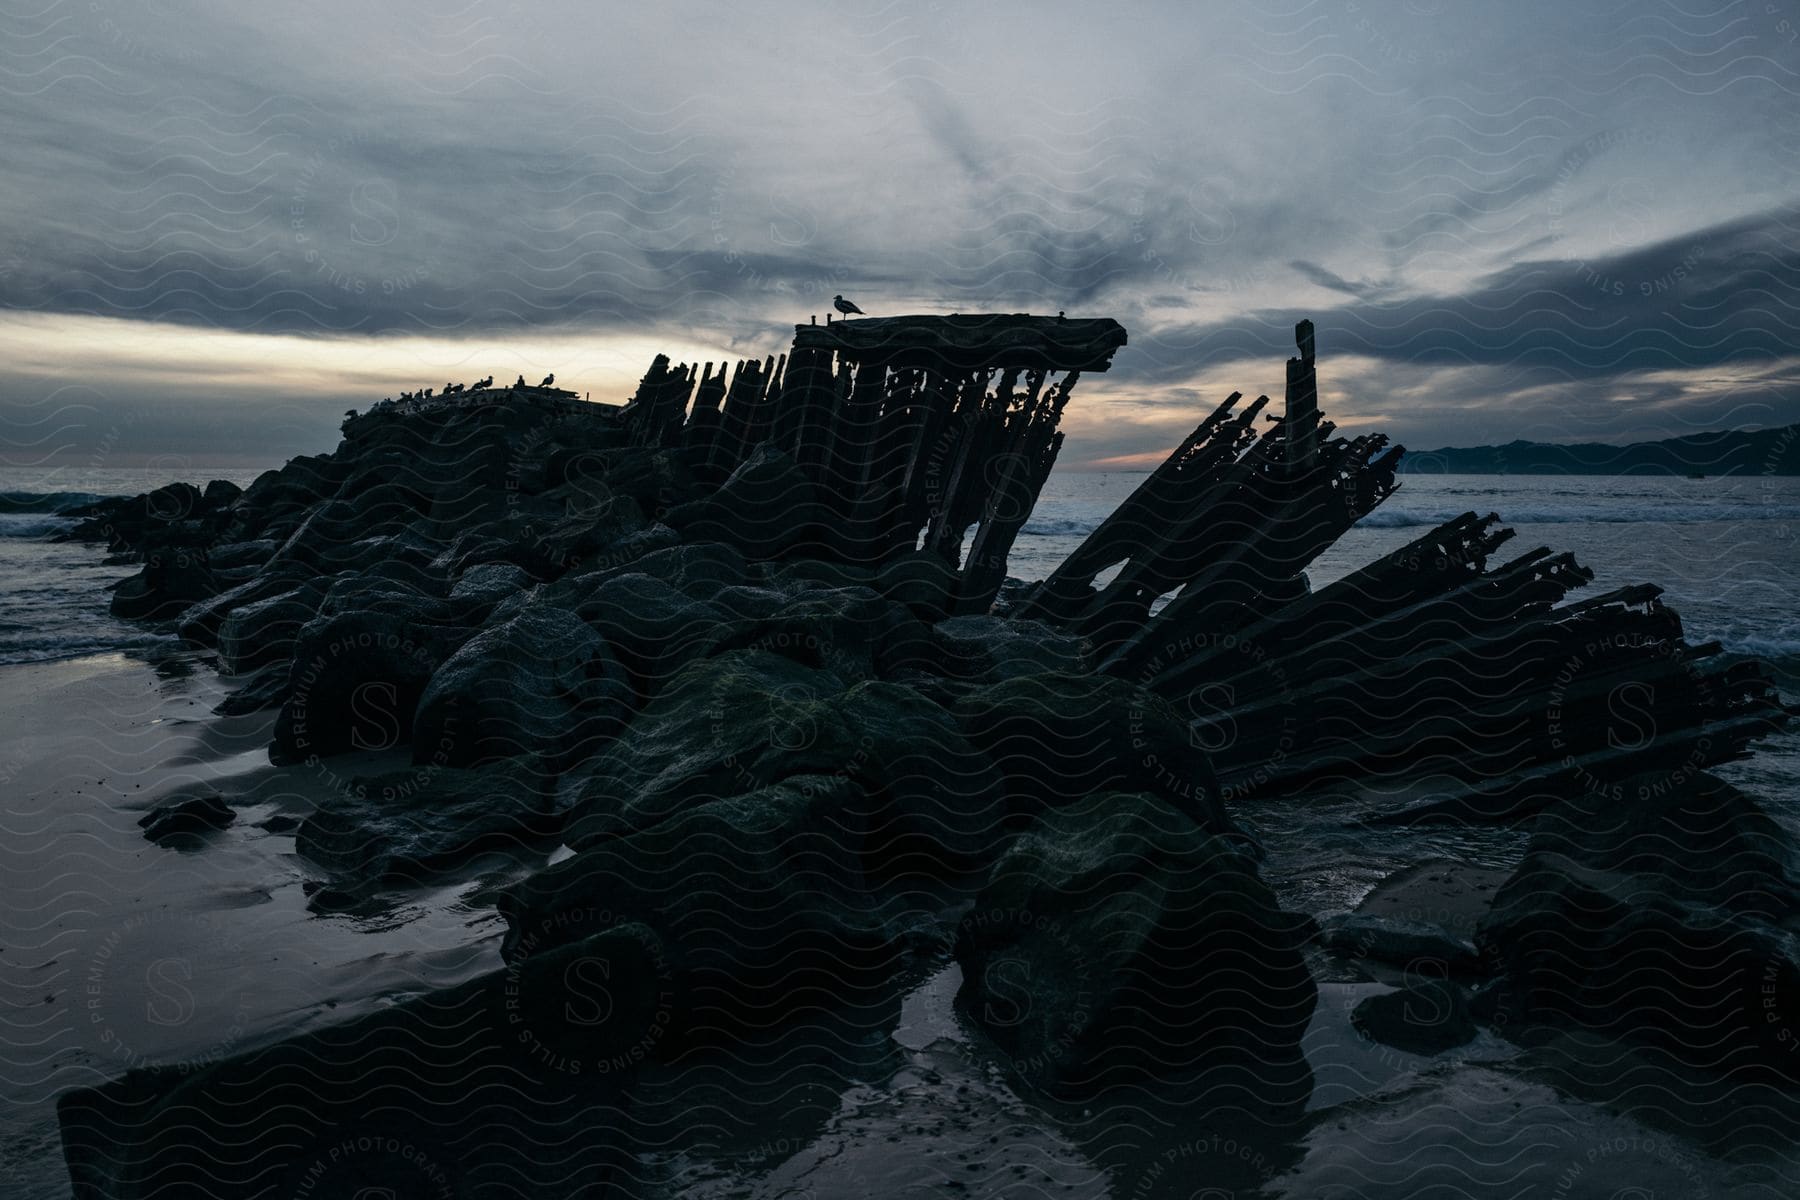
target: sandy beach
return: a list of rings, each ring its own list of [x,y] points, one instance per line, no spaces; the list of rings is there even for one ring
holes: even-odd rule
[[[151,662],[116,654],[0,668],[0,776],[7,804],[0,840],[0,1012],[7,1055],[0,1082],[0,1194],[25,1198],[68,1196],[54,1112],[55,1098],[73,1087],[95,1085],[147,1062],[198,1066],[409,994],[451,985],[498,964],[499,921],[490,905],[458,900],[513,864],[481,862],[460,882],[408,895],[403,907],[375,914],[323,917],[307,912],[307,867],[294,854],[292,828],[323,792],[356,775],[391,765],[392,754],[334,758],[329,772],[303,766],[272,768],[266,754],[271,713],[225,719],[211,713],[228,685],[197,655],[180,653]],[[146,842],[137,821],[156,801],[206,788],[218,790],[238,813],[232,826],[183,847]]]
[[[227,719],[211,712],[229,686],[198,653],[144,661],[118,654],[0,668],[0,755],[9,805],[0,857],[7,1057],[0,1106],[0,1192],[30,1200],[69,1196],[54,1109],[57,1096],[149,1063],[199,1067],[416,993],[449,986],[499,966],[500,921],[479,893],[531,865],[492,856],[441,888],[406,893],[395,906],[350,917],[309,912],[305,883],[319,874],[294,854],[292,828],[328,789],[397,764],[393,754],[344,756],[322,768],[268,764],[268,713]],[[1454,1166],[1474,1146],[1497,1165],[1531,1146],[1530,1180],[1583,1196],[1601,1179],[1586,1155],[1593,1146],[1633,1146],[1608,1166],[1607,1180],[1651,1186],[1674,1163],[1714,1195],[1740,1194],[1730,1176],[1646,1128],[1519,1078],[1516,1048],[1488,1033],[1439,1062],[1369,1042],[1350,1026],[1356,1002],[1392,988],[1387,982],[1325,982],[1304,1046],[1318,1082],[1309,1109],[1327,1120],[1294,1154],[1283,1195],[1299,1195],[1341,1169],[1346,1145],[1384,1162],[1398,1143],[1415,1144],[1403,1161]],[[1119,1135],[1099,1128],[1100,1142],[1042,1131],[1019,1095],[993,1072],[991,1048],[951,1008],[961,974],[954,965],[911,985],[887,1053],[897,1057],[836,1120],[781,1142],[782,1121],[771,1122],[767,1173],[750,1180],[703,1155],[676,1154],[667,1167],[692,1195],[784,1195],[797,1186],[828,1194],[879,1179],[913,1188],[977,1165],[994,1178],[1082,1195],[1106,1194],[1106,1177],[1095,1161]],[[1462,934],[1484,909],[1495,874],[1437,859],[1392,876],[1365,898],[1360,911],[1407,918],[1426,913]],[[149,844],[136,823],[155,800],[215,788],[238,813],[231,827],[180,848]],[[1195,1171],[1217,1172],[1226,1152],[1171,1128],[1155,1128],[1138,1151],[1156,1158],[1150,1190]],[[1422,1071],[1430,1082],[1415,1111],[1373,1120],[1363,1106]],[[1443,1151],[1428,1147],[1448,1103],[1472,1115]],[[1505,1115],[1513,1128],[1495,1145],[1490,1125]]]

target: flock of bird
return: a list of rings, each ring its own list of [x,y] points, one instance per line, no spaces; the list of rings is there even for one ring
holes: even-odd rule
[[[446,383],[442,391],[434,394],[433,389],[427,388],[421,391],[403,392],[398,398],[398,402],[414,402],[486,390],[492,387],[494,378],[490,375],[471,384]],[[853,315],[867,315],[858,305],[839,294],[833,296],[833,306],[836,312],[847,318]],[[544,377],[538,388],[549,388],[553,386],[555,378],[553,373]],[[511,387],[521,390],[527,386],[522,373]],[[1065,319],[1065,314],[1059,310],[1057,317],[1059,321]]]
[[[491,375],[467,385],[460,383],[446,383],[440,393],[430,388],[409,392],[402,392],[397,399],[402,402],[417,401],[439,398],[470,392],[476,392],[490,389],[493,385],[493,378]],[[553,386],[555,378],[553,373],[548,375],[536,386],[540,388],[549,388]],[[527,387],[522,373],[511,386],[515,389],[522,389]]]
[[[467,385],[460,383],[446,383],[439,393],[428,387],[422,390],[400,393],[397,402],[414,402],[486,390],[492,387],[494,377],[490,376]],[[841,295],[834,295],[833,300],[835,310],[847,317],[851,315],[866,315],[861,308]],[[541,388],[553,387],[555,378],[553,373],[544,378],[537,387]],[[527,386],[522,373],[511,387],[521,390]]]

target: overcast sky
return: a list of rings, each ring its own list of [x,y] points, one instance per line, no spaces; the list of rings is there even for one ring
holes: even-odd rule
[[[621,401],[656,350],[689,360],[773,353],[840,291],[874,314],[995,310],[1116,316],[1131,333],[1111,372],[1085,381],[1066,423],[1065,465],[1131,463],[1167,450],[1226,392],[1278,394],[1295,318],[1317,322],[1324,408],[1347,429],[1382,428],[1416,449],[1517,439],[1623,441],[1800,421],[1800,3],[1767,0],[1625,3],[1276,0],[1260,5],[962,4],[852,0],[797,6],[493,2],[256,4],[129,0],[0,0],[0,433],[6,465],[266,464],[329,445],[342,410],[407,388],[523,372]]]

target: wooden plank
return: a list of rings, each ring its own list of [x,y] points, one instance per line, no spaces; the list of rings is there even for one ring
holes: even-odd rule
[[[1126,330],[1111,318],[1068,319],[1018,314],[940,315],[853,318],[822,325],[796,325],[794,348],[832,352],[852,361],[958,372],[1005,367],[1095,371],[1107,370],[1116,351],[1127,343]]]

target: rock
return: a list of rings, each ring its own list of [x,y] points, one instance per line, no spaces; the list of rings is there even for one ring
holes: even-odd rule
[[[460,578],[474,568],[486,564],[503,563],[527,570],[527,564],[536,565],[535,556],[528,545],[522,544],[523,532],[509,529],[497,522],[459,532],[449,544],[434,557],[429,566],[451,578]]]
[[[1714,777],[1697,772],[1678,780],[1657,772],[1567,799],[1546,810],[1537,821],[1527,854],[1479,927],[1477,943],[1503,973],[1494,995],[1483,1002],[1509,1030],[1536,1025],[1571,1025],[1658,1048],[1694,1067],[1718,1073],[1780,1071],[1800,1078],[1800,1056],[1791,1049],[1800,1031],[1800,960],[1791,933],[1800,905],[1791,874],[1792,844],[1754,800]]]
[[[1452,972],[1472,972],[1480,969],[1479,953],[1472,941],[1456,936],[1429,922],[1352,912],[1332,918],[1323,925],[1321,940],[1328,949],[1346,957],[1371,959],[1405,968],[1412,968],[1427,964]]]
[[[291,591],[312,578],[311,571],[298,564],[288,565],[266,570],[246,582],[239,584],[195,604],[183,613],[177,624],[177,634],[189,644],[206,647],[216,646],[220,629],[227,617],[237,608]]]
[[[348,464],[331,456],[298,456],[280,468],[265,472],[254,481],[238,500],[235,530],[245,536],[275,536],[268,528],[286,517],[290,517],[330,496],[348,473]]]
[[[348,613],[314,619],[303,628],[296,640],[288,696],[277,719],[270,754],[274,763],[292,763],[353,751],[387,750],[406,743],[412,736],[415,709],[433,675],[462,639],[459,631],[416,626],[400,617],[373,613]]]
[[[873,587],[878,573],[871,567],[828,559],[798,557],[785,561],[759,564],[765,582],[770,586],[789,593],[797,593],[820,588]]]
[[[218,703],[213,710],[219,716],[241,716],[282,706],[289,694],[290,668],[286,660],[263,667]]]
[[[204,493],[192,484],[184,482],[175,482],[154,489],[142,497],[142,506],[150,518],[166,524],[173,523],[194,516],[206,508]]]
[[[857,787],[841,777],[796,775],[765,788],[688,807],[647,828],[588,844],[571,858],[545,869],[501,893],[497,904],[508,925],[503,952],[508,962],[527,962],[545,950],[589,934],[595,923],[639,919],[656,931],[667,951],[677,1000],[673,1034],[684,1039],[770,1028],[812,1010],[877,1003],[876,994],[901,964],[889,910],[875,899],[861,872],[861,825],[843,814]]]
[[[942,620],[951,610],[959,585],[958,571],[937,554],[927,551],[915,551],[886,562],[877,571],[873,586],[884,597],[906,605],[918,618],[929,623]]]
[[[1414,1054],[1433,1055],[1468,1043],[1477,1033],[1463,989],[1444,979],[1420,979],[1400,989],[1367,998],[1354,1007],[1351,1020],[1357,1030],[1370,1039]]]
[[[575,612],[602,635],[629,675],[633,691],[641,701],[653,697],[674,673],[690,660],[712,652],[729,629],[723,612],[706,601],[698,600],[664,580],[635,572],[607,577],[575,605]]]
[[[691,540],[728,542],[752,559],[772,559],[804,540],[809,525],[821,515],[812,480],[784,452],[767,442],[755,448],[711,496],[672,508],[662,520]]]
[[[1022,580],[1012,576],[1008,576],[1003,579],[990,610],[993,615],[1004,616],[1010,615],[1040,584],[1036,582]]]
[[[207,484],[201,498],[201,504],[205,509],[214,510],[228,507],[236,502],[242,494],[243,488],[227,480],[215,479]]]
[[[483,563],[470,568],[457,581],[449,594],[449,606],[458,620],[477,622],[489,614],[500,601],[531,586],[531,578],[522,568],[510,563]]]
[[[261,567],[276,553],[280,544],[271,539],[218,544],[208,549],[209,561],[215,570],[228,570],[243,567]]]
[[[585,756],[616,734],[631,717],[631,695],[621,669],[600,635],[569,611],[540,604],[527,604],[514,616],[475,635],[434,672],[416,707],[414,762],[457,766],[538,753],[560,766]]]
[[[447,624],[452,620],[453,612],[448,601],[430,591],[370,572],[342,575],[331,581],[319,608],[320,615],[331,616],[346,613],[369,613],[394,616],[420,624]]]
[[[520,499],[511,474],[515,467],[514,456],[504,436],[493,430],[471,431],[461,442],[454,457],[446,458],[427,452],[427,461],[436,458],[427,474],[416,477],[419,485],[429,496],[424,508],[437,526],[455,530]]]
[[[744,557],[732,546],[715,542],[688,542],[654,550],[632,559],[629,563],[587,576],[591,587],[627,573],[647,575],[664,582],[697,599],[710,599],[724,588],[745,584],[749,578]]]
[[[589,576],[622,568],[653,552],[681,544],[681,534],[662,523],[653,523],[646,528],[624,535],[602,550],[583,559],[571,568],[569,576]]]
[[[554,776],[541,759],[524,758],[480,769],[430,768],[395,772],[355,781],[349,788],[331,793],[298,826],[295,851],[335,874],[337,887],[348,895],[363,895],[379,887],[420,884],[463,865],[480,853],[531,846],[554,834],[558,823],[549,803]]]
[[[888,880],[979,870],[997,854],[1005,835],[1000,777],[943,711],[905,687],[875,681],[847,688],[841,677],[753,648],[689,664],[634,721],[628,735],[564,782],[569,817],[565,841],[579,849],[657,825],[694,806],[773,784],[797,774],[824,775],[856,784],[857,800],[845,810],[869,831],[862,839],[868,875]]]
[[[173,549],[151,551],[140,573],[121,581],[115,588],[109,608],[113,616],[128,620],[173,620],[185,610],[217,593],[220,589],[202,550]]]
[[[79,522],[63,536],[71,540],[104,541],[113,552],[139,554],[148,559],[156,553],[182,549],[197,552],[215,540],[226,519],[226,513],[209,505],[201,491],[192,485],[181,481],[129,498],[109,498],[67,512]]]
[[[377,1196],[570,1195],[571,1179],[597,1194],[625,1194],[635,1167],[620,1092],[659,1048],[667,1015],[660,945],[644,927],[619,923],[588,938],[450,988],[401,999],[343,1024],[325,1026],[230,1058],[132,1070],[98,1087],[70,1089],[57,1100],[63,1147],[75,1195],[141,1200],[156,1196]]]
[[[434,556],[442,550],[440,544],[409,535],[393,539],[386,549],[390,553],[358,571],[357,577],[373,586],[378,585],[391,592],[397,592],[421,598],[446,599],[451,585],[451,576],[433,565]]]
[[[602,454],[606,489],[612,495],[633,500],[644,513],[654,515],[682,505],[691,499],[694,493],[693,480],[681,462],[679,455],[668,451],[629,448]],[[723,540],[702,533],[695,540]],[[664,516],[664,523],[680,528]]]
[[[160,844],[179,841],[226,828],[235,820],[235,812],[225,800],[214,791],[158,805],[138,821],[147,840]]]
[[[1478,923],[1488,910],[1494,895],[1511,875],[1511,868],[1478,867],[1464,861],[1445,858],[1426,858],[1385,876],[1356,906],[1356,914],[1416,921],[1424,921],[1472,944]]]
[[[318,580],[283,593],[234,608],[219,627],[217,642],[222,665],[230,673],[240,673],[292,659],[301,629],[319,614],[323,589]]]
[[[1044,809],[1108,790],[1146,791],[1163,796],[1204,826],[1220,833],[1229,829],[1212,771],[1203,754],[1194,746],[1180,717],[1162,699],[1115,676],[1046,673],[1020,677],[969,691],[955,704],[956,717],[972,744],[993,759],[1005,777],[1009,812],[1016,818],[1032,817]]]
[[[622,473],[613,469],[623,458],[643,453],[622,445],[619,429],[615,426],[604,431],[568,429],[566,437],[538,447],[530,447],[521,464],[522,486],[525,491],[567,490],[581,494],[605,488],[607,478],[618,478]]]
[[[397,492],[375,498],[371,505],[363,500],[332,500],[311,510],[279,549],[271,562],[295,561],[322,573],[363,569],[404,554],[427,563],[437,551],[412,531],[412,523],[420,517],[408,493]]]
[[[215,583],[223,589],[233,588],[252,581],[260,574],[260,568],[253,566],[246,566],[224,569],[212,566]]]
[[[930,630],[906,608],[863,586],[802,586],[785,595],[772,609],[739,622],[716,641],[718,649],[752,647],[768,649],[833,672],[846,679],[865,679],[887,676],[899,670],[922,667],[932,662]],[[748,598],[738,589],[730,595],[740,602]],[[760,608],[763,598],[755,597],[751,606]]]
[[[1529,856],[1562,856],[1594,872],[1640,876],[1655,882],[1659,891],[1695,905],[1721,909],[1736,915],[1778,922],[1800,913],[1800,892],[1794,872],[1798,852],[1794,841],[1756,799],[1711,775],[1694,773],[1679,781],[1652,772],[1627,781],[1615,796],[1593,790],[1567,799],[1543,813],[1532,828]],[[1517,899],[1517,888],[1507,887],[1509,899]]]
[[[934,669],[952,677],[990,683],[1046,672],[1077,674],[1087,669],[1086,641],[1034,620],[1017,620],[985,615],[963,615],[938,622],[931,629]]]
[[[688,664],[632,722],[630,732],[563,782],[570,822],[567,836],[575,846],[646,828],[689,805],[739,794],[766,785],[785,774],[828,773],[847,762],[847,753],[833,761],[832,747],[818,755],[801,757],[819,746],[819,730],[813,720],[821,701],[840,696],[847,689],[843,679],[763,650],[739,650]]]
[[[1004,854],[959,929],[956,954],[965,978],[957,1003],[1002,1047],[1025,1080],[1052,1096],[1082,1100],[1118,1089],[1168,1102],[1292,1116],[1311,1093],[1311,1074],[1300,1045],[1318,997],[1302,956],[1303,933],[1296,915],[1283,912],[1247,857],[1159,797],[1140,793],[1104,793],[1045,811]]]
[[[534,531],[530,543],[534,558],[526,564],[538,578],[553,579],[594,555],[600,553],[623,537],[646,528],[649,522],[631,497],[609,497],[598,506],[573,513]]]
[[[708,599],[731,621],[745,623],[773,618],[791,599],[791,593],[766,586],[742,585],[722,588]]]

